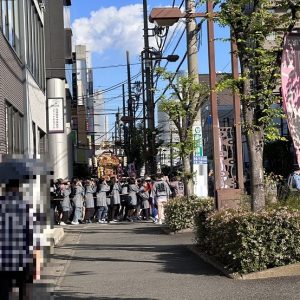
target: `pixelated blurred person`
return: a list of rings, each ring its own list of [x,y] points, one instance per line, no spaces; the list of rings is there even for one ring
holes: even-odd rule
[[[0,300],[10,299],[11,292],[18,290],[19,295],[19,299],[32,299],[32,284],[35,279],[40,279],[41,264],[43,261],[43,247],[48,245],[46,238],[42,231],[46,228],[46,223],[45,199],[46,195],[45,188],[42,187],[42,182],[46,183],[46,179],[47,171],[43,164],[31,159],[23,160],[11,159],[0,157],[0,231]]]

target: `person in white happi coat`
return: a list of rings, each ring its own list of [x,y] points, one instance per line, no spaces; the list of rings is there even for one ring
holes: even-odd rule
[[[97,192],[96,196],[97,198],[96,202],[97,208],[97,219],[99,223],[106,223],[106,219],[108,210],[107,199],[107,194],[110,190],[110,186],[107,183],[105,179],[100,179],[97,186]]]
[[[118,215],[121,202],[120,194],[122,190],[121,184],[119,183],[117,178],[115,177],[111,177],[111,205],[112,209],[111,218],[110,222],[116,222],[118,221],[117,218]]]

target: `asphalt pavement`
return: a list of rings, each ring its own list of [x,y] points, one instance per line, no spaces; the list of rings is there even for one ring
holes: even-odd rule
[[[51,264],[56,266],[55,277],[56,285],[53,290],[54,299],[116,299],[163,300],[202,299],[300,299],[300,277],[278,278],[273,279],[244,281],[230,279],[222,275],[215,269],[204,262],[189,250],[186,246],[193,243],[193,233],[170,235],[165,234],[159,225],[155,225],[151,223],[118,223],[109,225],[94,224],[66,226],[64,239],[61,245],[57,247]]]

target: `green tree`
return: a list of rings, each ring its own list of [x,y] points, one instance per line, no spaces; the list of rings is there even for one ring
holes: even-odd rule
[[[263,166],[263,153],[266,140],[275,140],[280,138],[274,119],[282,115],[282,110],[274,108],[274,104],[279,103],[278,95],[274,94],[274,90],[278,90],[278,86],[280,75],[280,67],[284,38],[287,33],[292,30],[295,22],[297,8],[291,0],[282,0],[278,1],[270,0],[219,0],[214,3],[219,5],[220,9],[216,18],[221,25],[230,27],[233,39],[237,45],[237,52],[240,63],[240,76],[238,80],[229,79],[225,80],[220,88],[224,88],[230,86],[234,88],[238,91],[241,97],[243,120],[243,129],[247,139],[250,161],[250,167],[252,203],[252,209],[255,211],[262,209],[265,205],[264,179]],[[268,38],[275,35],[275,41],[271,42]]]
[[[158,68],[157,73],[161,75],[165,80],[169,81],[169,89],[172,89],[173,94],[170,99],[163,98],[160,104],[160,110],[167,114],[176,127],[179,140],[179,142],[172,145],[177,148],[178,154],[182,161],[183,169],[183,178],[185,186],[185,192],[189,197],[193,192],[193,179],[191,155],[194,149],[194,145],[192,129],[194,123],[201,106],[208,96],[210,91],[208,85],[204,83],[195,83],[194,79],[188,76],[180,76],[178,79],[178,84],[173,84],[173,78],[174,74],[166,71],[162,68]]]

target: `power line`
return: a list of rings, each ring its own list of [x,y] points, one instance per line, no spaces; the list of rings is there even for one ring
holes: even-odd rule
[[[94,69],[92,70],[99,69],[117,68],[120,67],[127,67],[127,64],[119,64],[117,65],[99,66],[94,67],[78,68],[46,68],[46,70],[59,70],[72,71],[76,71],[74,72],[81,70],[89,70]],[[132,66],[141,64],[139,62],[137,63],[133,63],[129,64]]]
[[[166,87],[163,92],[155,102],[155,104],[161,99],[169,88],[170,86],[173,82],[178,72],[181,67],[187,56],[187,51],[186,51],[182,59],[175,72],[173,76],[170,80],[170,81]]]
[[[185,27],[184,30],[183,30],[179,39],[177,42],[176,46],[175,47],[172,52],[172,56],[174,54],[182,39],[185,32]],[[155,82],[155,88],[157,87],[158,81],[160,77],[161,76],[157,76]],[[170,61],[167,61],[164,66],[163,68],[165,69],[167,66],[169,62]]]
[[[86,94],[81,96],[78,96],[75,100],[83,99],[88,98],[95,96],[98,96],[110,91],[114,90],[120,87],[124,84],[127,83],[127,80],[125,80],[112,86],[106,89],[94,92],[90,94]],[[136,79],[141,73],[141,71],[135,75],[131,77],[131,80]]]

